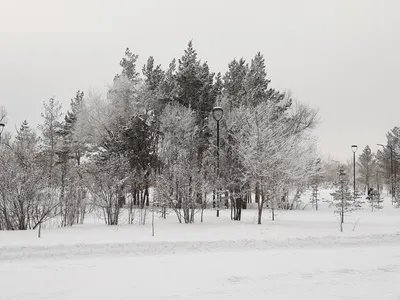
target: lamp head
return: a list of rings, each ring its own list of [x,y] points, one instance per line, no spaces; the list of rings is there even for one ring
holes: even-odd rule
[[[354,154],[357,150],[358,148],[358,146],[357,145],[352,145],[351,148]]]
[[[222,107],[214,107],[212,111],[213,118],[217,121],[217,122],[221,120],[223,116],[223,111]]]

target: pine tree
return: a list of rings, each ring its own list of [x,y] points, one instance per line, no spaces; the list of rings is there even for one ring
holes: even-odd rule
[[[120,61],[120,65],[122,68],[122,75],[123,75],[129,80],[134,83],[136,83],[140,81],[139,74],[136,70],[136,65],[138,57],[139,56],[131,52],[129,48],[126,48],[125,55],[125,57]],[[115,78],[115,79],[119,77],[119,75],[118,74]]]
[[[38,140],[37,139],[36,134],[33,132],[28,123],[27,120],[24,120],[20,127],[21,128],[17,131],[16,142],[17,147],[21,149],[21,150],[27,148],[27,151],[32,151],[34,150]]]
[[[216,98],[215,89],[213,81],[215,73],[210,72],[207,62],[202,63],[197,58],[197,53],[193,47],[192,42],[190,41],[187,48],[179,61],[178,71],[176,75],[176,78],[178,86],[176,100],[181,104],[193,110],[196,114],[197,123],[200,127],[204,126],[205,119],[211,111],[214,105]]]
[[[225,116],[221,122],[221,145],[222,161],[221,176],[224,180],[230,194],[231,202],[231,220],[241,220],[241,209],[247,207],[247,202],[250,202],[251,197],[251,193],[250,189],[251,183],[243,171],[244,167],[240,158],[240,154],[235,150],[238,142],[236,136],[241,128],[231,121],[236,109],[245,104],[246,98],[245,81],[248,68],[245,60],[242,58],[238,60],[235,59],[228,64],[228,70],[223,77],[223,85],[221,106],[223,107]]]
[[[330,194],[334,197],[330,202],[332,206],[333,205],[335,209],[335,213],[339,214],[340,228],[341,232],[343,232],[343,226],[345,215],[350,212],[361,207],[361,202],[355,199],[352,194],[349,187],[349,183],[344,167],[341,165],[339,168],[338,177],[338,181],[334,184],[336,188],[336,191]]]
[[[81,109],[83,104],[84,92],[78,90],[75,96],[70,102],[70,106],[71,110],[66,112],[64,130],[69,131],[67,132],[72,132],[75,128],[77,120],[77,116]]]
[[[215,82],[213,88],[213,97],[216,99],[222,96],[223,84],[223,82],[222,77],[220,72],[219,71],[215,77]]]
[[[393,128],[386,134],[387,140],[387,145],[391,147],[386,147],[388,152],[388,156],[389,158],[391,153],[392,157],[393,170],[390,170],[392,174],[391,179],[390,177],[390,182],[394,184],[394,188],[393,192],[395,199],[397,196],[397,190],[400,194],[400,190],[396,188],[398,184],[398,171],[400,167],[400,127],[397,126]]]
[[[14,208],[14,211],[9,211],[9,213],[12,217],[14,224],[10,224],[12,229],[25,230],[29,228],[31,219],[31,207],[34,206],[35,198],[37,191],[41,188],[45,188],[41,185],[44,172],[37,168],[36,162],[42,162],[39,156],[35,157],[38,152],[38,139],[34,131],[31,129],[26,120],[25,119],[18,131],[17,129],[17,135],[12,148],[16,159],[14,168],[16,169],[15,181],[13,185],[15,190],[13,197],[10,197],[11,202],[9,208]],[[44,156],[46,160],[48,158]]]
[[[56,146],[58,142],[59,138],[59,133],[62,129],[62,124],[61,120],[62,114],[62,104],[53,98],[50,98],[48,102],[43,102],[44,109],[44,113],[41,114],[43,118],[43,125],[39,125],[39,129],[41,130],[42,134],[42,150],[47,158],[45,168],[47,169],[49,186],[54,186],[56,182],[54,171],[56,156]]]
[[[259,51],[252,60],[250,66],[246,68],[247,70],[244,82],[245,95],[244,99],[246,104],[254,107],[263,102],[271,102],[274,106],[274,110],[271,112],[273,116],[273,120],[278,119],[291,107],[292,103],[290,96],[270,88],[269,87],[270,80],[267,77],[265,62],[265,60],[263,56]]]
[[[228,70],[225,74],[223,78],[223,87],[224,95],[228,98],[229,106],[229,111],[233,108],[239,107],[244,102],[246,93],[245,84],[246,76],[248,68],[244,59],[242,58],[238,61],[235,59],[228,64]]]
[[[266,69],[265,64],[265,60],[262,54],[259,51],[252,60],[245,79],[245,86],[247,98],[247,101],[249,105],[255,106],[267,100],[267,92],[270,81],[267,77]]]
[[[87,145],[86,147],[85,141],[83,141],[76,136],[76,128],[78,119],[81,112],[83,108],[84,98],[84,93],[78,90],[75,97],[71,100],[70,104],[71,110],[67,112],[65,118],[64,133],[63,133],[70,144],[70,148],[74,159],[79,167],[82,158],[87,150]]]
[[[388,145],[393,145],[394,148],[396,148],[396,146],[400,145],[400,127],[396,126],[393,128],[386,134],[387,140]]]
[[[145,77],[145,82],[149,90],[153,92],[157,90],[164,78],[164,72],[161,68],[161,65],[154,66],[154,59],[151,55],[147,60],[147,64],[144,65],[142,69],[143,74]]]
[[[207,63],[202,63],[197,57],[197,53],[193,47],[191,40],[187,48],[178,63],[178,70],[176,75],[177,89],[177,93],[174,100],[193,111],[195,118],[195,125],[198,130],[195,131],[195,136],[193,142],[196,150],[195,154],[198,169],[202,172],[203,161],[210,146],[209,142],[209,138],[211,134],[208,127],[208,119],[215,103],[219,87],[214,85],[214,80],[215,74],[210,71]],[[202,202],[203,194],[198,194],[196,198],[198,202]]]
[[[200,91],[202,87],[202,83],[199,75],[200,71],[200,62],[197,58],[197,53],[193,47],[192,41],[190,41],[187,48],[184,52],[184,54],[181,59],[178,60],[179,65],[178,66],[177,80],[178,86],[178,95],[177,99],[179,103],[193,110],[197,111],[199,105]]]
[[[78,90],[75,96],[70,103],[70,108],[65,115],[63,128],[59,132],[60,138],[57,147],[57,159],[56,163],[59,167],[60,171],[60,198],[61,220],[61,226],[71,226],[76,223],[83,223],[86,210],[86,206],[85,201],[86,191],[83,186],[83,175],[80,168],[82,157],[87,153],[87,146],[83,140],[77,136],[76,132],[79,115],[83,109],[84,93]]]
[[[375,158],[376,156],[376,161],[377,177],[377,184],[379,180],[380,184],[381,185],[385,184],[390,194],[392,194],[392,179],[394,184],[394,176],[392,176],[392,162],[391,158],[394,158],[392,157],[391,148],[389,147],[385,147],[381,149],[378,149]],[[377,176],[380,172],[382,175]],[[394,172],[394,167],[393,170]],[[382,176],[382,181],[381,179]],[[381,187],[382,190],[382,185]],[[399,189],[394,189],[397,190]]]
[[[369,190],[375,169],[376,169],[376,158],[375,160],[374,155],[371,151],[370,147],[367,145],[359,156],[357,164],[359,171],[360,175],[359,176],[359,181],[363,184],[365,185],[367,191]]]
[[[159,89],[160,97],[164,103],[165,104],[172,103],[172,101],[178,97],[178,86],[176,76],[177,78],[176,71],[176,59],[173,59],[169,65],[168,70],[166,71],[162,81],[161,80]]]
[[[322,170],[321,163],[321,159],[317,159],[315,165],[316,165],[315,174],[314,173],[311,179],[312,195],[311,202],[317,211],[318,209],[319,193],[319,185],[320,185],[322,180],[323,180]]]

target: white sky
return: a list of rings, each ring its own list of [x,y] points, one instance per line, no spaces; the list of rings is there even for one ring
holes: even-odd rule
[[[151,54],[165,68],[174,57],[179,58],[191,38],[201,60],[208,62],[212,71],[224,73],[231,59],[244,57],[248,62],[258,50],[264,54],[272,87],[282,90],[291,90],[295,98],[320,109],[321,122],[315,133],[320,137],[319,149],[323,153],[345,161],[353,156],[350,147],[353,142],[363,148],[368,144],[376,151],[375,143],[386,143],[385,133],[400,123],[397,118],[400,108],[396,84],[400,78],[400,0],[300,0],[238,1],[206,0],[200,1],[178,0],[117,1],[93,0],[0,0],[0,105],[4,105],[9,113],[8,130],[13,130],[25,119],[34,127],[41,122],[42,102],[53,96],[64,103],[64,108],[68,110],[69,102],[79,88],[85,92],[91,89],[105,91],[116,73],[120,72],[119,62],[127,46],[140,57],[140,68]]]

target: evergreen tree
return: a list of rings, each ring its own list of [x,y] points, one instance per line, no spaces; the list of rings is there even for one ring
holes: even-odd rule
[[[259,51],[252,60],[250,66],[247,71],[244,83],[246,104],[253,107],[263,102],[269,102],[274,104],[274,110],[272,111],[273,119],[278,119],[291,107],[292,103],[292,99],[285,94],[270,88],[269,87],[270,80],[267,77],[265,62],[265,60],[263,56]]]
[[[125,57],[120,61],[120,65],[122,68],[122,75],[123,75],[129,80],[134,83],[136,83],[140,81],[139,74],[136,70],[136,65],[138,57],[138,55],[132,53],[129,48],[126,48],[125,55]],[[116,78],[120,77],[119,76],[118,74],[115,78]]]
[[[246,92],[245,85],[245,81],[248,67],[245,62],[246,61],[242,58],[238,61],[235,59],[228,64],[228,70],[223,78],[223,85],[224,95],[228,98],[229,106],[229,110],[238,107],[242,104],[245,99]]]
[[[335,207],[335,213],[339,214],[340,227],[341,233],[343,230],[343,226],[345,215],[350,212],[361,207],[361,202],[354,198],[350,190],[349,185],[349,181],[347,177],[346,172],[342,164],[339,168],[338,177],[338,181],[334,183],[336,188],[335,192],[331,193],[333,199],[329,202]]]
[[[400,127],[395,126],[395,127],[390,130],[386,135],[387,139],[387,144],[389,145],[393,145],[393,146],[395,149],[397,145],[400,145]]]
[[[400,127],[396,126],[389,131],[386,136],[387,138],[387,145],[391,147],[387,147],[388,153],[390,156],[390,151],[392,151],[392,155],[393,173],[390,181],[391,183],[392,179],[395,187],[393,192],[395,197],[396,197],[396,191],[400,191],[400,190],[396,189],[396,187],[398,183],[398,171],[400,167]]]
[[[151,175],[156,169],[158,165],[158,161],[157,152],[155,151],[157,139],[157,135],[155,131],[156,125],[151,116],[148,115],[134,116],[125,127],[121,128],[119,133],[121,136],[121,154],[128,159],[131,172],[131,183],[130,188],[134,204],[139,205],[142,209],[145,205],[149,207],[149,191]],[[144,196],[139,200],[137,192],[144,189]]]
[[[247,202],[250,202],[251,195],[250,188],[250,182],[243,171],[244,167],[240,155],[236,150],[238,144],[236,137],[241,127],[231,121],[234,116],[233,110],[245,104],[245,98],[246,92],[244,84],[248,67],[244,59],[242,58],[238,61],[235,59],[228,64],[228,69],[223,78],[223,85],[221,106],[223,107],[225,116],[221,122],[221,149],[222,167],[220,173],[231,196],[231,219],[236,220],[241,220],[241,209],[247,207]]]
[[[357,164],[359,171],[360,175],[359,176],[359,180],[365,187],[367,191],[369,190],[373,176],[374,172],[376,169],[376,158],[375,160],[374,155],[371,151],[370,147],[367,145],[363,150],[363,152],[359,155]]]
[[[57,158],[56,164],[60,167],[60,202],[61,226],[71,226],[76,223],[83,223],[86,210],[86,202],[85,204],[86,191],[83,186],[83,175],[80,167],[82,158],[87,153],[87,144],[76,134],[78,118],[83,106],[84,93],[78,90],[75,96],[70,103],[70,107],[65,116],[63,128],[59,133],[60,139],[56,150]]]
[[[178,97],[178,89],[176,69],[176,59],[173,59],[169,65],[168,70],[166,71],[162,81],[160,82],[160,86],[159,90],[160,94],[160,98],[162,99],[165,104],[170,103],[175,99]]]
[[[202,63],[197,58],[197,53],[193,47],[192,42],[190,41],[187,48],[179,62],[178,71],[176,75],[176,79],[178,84],[178,88],[177,101],[181,104],[195,111],[198,122],[201,122],[211,111],[215,102],[215,95],[213,92],[214,88],[213,83],[214,73],[211,73],[207,63],[200,64]]]
[[[56,146],[58,142],[59,137],[59,133],[62,129],[62,124],[61,120],[62,114],[62,105],[54,98],[50,98],[48,102],[43,102],[44,111],[41,115],[43,119],[43,125],[39,125],[39,129],[41,130],[42,134],[41,136],[42,140],[42,151],[47,158],[45,167],[48,173],[48,178],[49,186],[54,186],[56,182],[54,171],[56,155]]]
[[[314,173],[311,179],[312,195],[311,202],[317,211],[318,209],[319,193],[319,187],[323,179],[322,168],[321,163],[321,159],[318,158],[316,161],[316,165],[315,174]]]
[[[199,74],[200,67],[200,63],[197,59],[197,54],[193,47],[192,42],[190,41],[186,50],[182,58],[178,60],[179,65],[178,66],[177,80],[178,86],[178,95],[177,99],[179,103],[185,106],[194,110],[197,110],[200,91],[202,84]]]
[[[66,112],[64,130],[63,134],[65,134],[67,139],[70,144],[70,148],[72,152],[73,157],[75,160],[77,165],[79,166],[81,162],[81,158],[84,156],[86,151],[87,151],[87,147],[84,141],[78,138],[76,134],[76,128],[78,119],[81,112],[83,108],[84,98],[84,93],[78,90],[75,97],[71,99],[70,106],[71,110]]]
[[[270,81],[267,77],[266,69],[265,64],[265,60],[262,54],[259,51],[252,60],[245,79],[245,86],[247,99],[247,103],[250,105],[255,106],[267,100],[267,95],[268,85]]]
[[[161,65],[154,66],[154,59],[151,55],[147,60],[147,64],[144,65],[142,69],[143,74],[145,77],[145,83],[146,83],[149,90],[153,92],[156,91],[163,80],[165,75],[164,76],[164,72],[161,68]]]
[[[82,107],[83,104],[84,92],[78,90],[75,97],[70,101],[70,108],[71,110],[66,112],[64,130],[68,131],[69,133],[73,131],[75,128],[77,120],[77,116]]]
[[[12,197],[9,197],[9,209],[14,207],[14,210],[9,211],[10,217],[11,219],[9,223],[10,229],[27,230],[31,224],[32,211],[30,210],[34,207],[35,200],[38,190],[44,188],[43,183],[48,181],[45,172],[38,168],[38,162],[43,163],[38,154],[38,139],[36,135],[25,120],[21,125],[11,149],[12,149],[15,159],[15,163],[14,167],[15,175],[13,186],[14,191]],[[44,156],[46,160],[49,157]]]
[[[376,157],[377,169],[382,171],[384,175],[385,181],[385,182],[390,184],[391,163],[390,160],[390,149],[385,148],[381,149],[378,149],[375,156]]]
[[[201,166],[204,155],[208,148],[209,147],[208,140],[210,133],[207,127],[208,119],[216,100],[218,88],[215,87],[213,82],[215,73],[210,72],[207,62],[202,64],[197,58],[197,53],[193,47],[192,42],[190,41],[187,48],[179,62],[178,71],[176,75],[177,87],[177,95],[176,99],[178,103],[194,111],[196,121],[196,125],[200,130],[196,131],[196,136],[195,141],[198,165]]]
[[[213,93],[214,93],[213,97],[216,99],[222,96],[223,84],[222,76],[220,72],[219,71],[215,77],[215,82],[213,88]]]
[[[22,151],[29,151],[33,152],[38,149],[35,148],[37,145],[38,140],[35,133],[33,132],[28,123],[27,120],[24,120],[20,127],[21,128],[17,131],[16,142],[16,147]]]

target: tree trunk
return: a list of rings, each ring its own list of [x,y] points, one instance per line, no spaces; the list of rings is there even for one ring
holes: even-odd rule
[[[146,206],[149,206],[150,205],[149,200],[149,187],[147,183],[145,189],[145,194],[144,192],[145,196]]]
[[[237,210],[237,220],[240,221],[241,221],[241,217],[242,207],[244,201],[243,200],[241,196],[239,199],[238,197],[238,202],[240,202],[236,204]]]
[[[61,173],[61,182],[60,201],[60,211],[62,222],[61,227],[66,227],[67,223],[67,206],[65,202],[65,180],[66,174],[64,164],[63,162],[63,165]]]
[[[255,192],[255,203],[259,203],[260,201],[260,186],[259,182],[256,183]]]
[[[41,231],[42,223],[39,224],[38,233],[38,238],[42,237],[41,236]]]
[[[262,221],[262,215],[263,205],[262,201],[259,201],[258,204],[258,224],[261,225]]]
[[[202,198],[201,209],[201,224],[203,221],[204,210],[206,207],[206,203],[207,203],[206,201],[207,197],[207,193],[204,193],[204,202]]]
[[[234,217],[235,211],[235,207],[236,205],[233,193],[232,192],[230,197],[231,205],[231,220],[233,220],[236,218]]]
[[[219,208],[220,208],[221,197],[220,190],[218,190],[217,193],[216,198],[217,196],[217,205],[216,203],[217,209],[216,216],[218,217],[220,216],[220,212]]]

